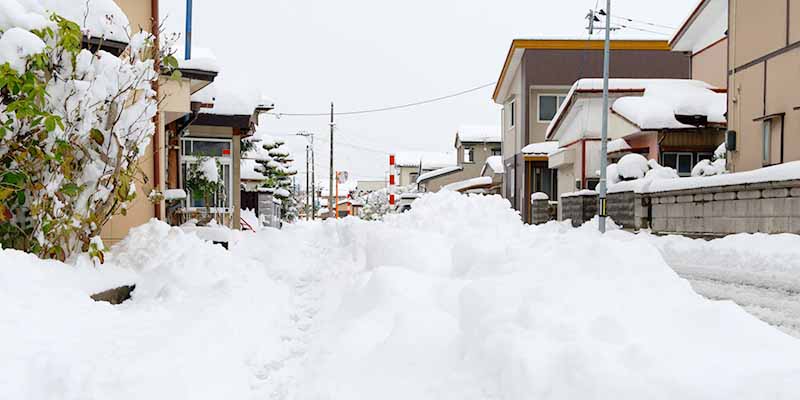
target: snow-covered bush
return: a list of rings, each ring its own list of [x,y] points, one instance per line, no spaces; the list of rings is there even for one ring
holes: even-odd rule
[[[727,173],[726,160],[726,155],[727,151],[725,143],[722,143],[715,151],[713,160],[702,160],[697,163],[692,170],[691,174],[693,177],[706,176],[713,176]]]
[[[41,257],[64,259],[75,251],[88,251],[102,260],[103,246],[98,237],[103,226],[111,217],[124,211],[135,195],[135,183],[140,175],[137,165],[155,130],[152,119],[157,111],[156,93],[151,86],[157,77],[151,36],[143,32],[132,36],[129,47],[119,57],[99,49],[94,53],[81,48],[82,32],[78,24],[53,14],[50,18],[32,19],[24,26],[8,28],[0,35],[0,244],[6,248],[15,248],[35,253]]]
[[[649,169],[648,160],[643,155],[632,153],[624,156],[620,159],[616,166],[619,176],[624,180],[640,179],[643,178]]]
[[[642,179],[648,180],[671,179],[675,179],[679,177],[678,173],[672,168],[662,166],[654,160],[647,160],[644,156],[637,154],[629,154],[622,157],[618,163],[608,165],[607,170],[607,181],[609,186],[625,181],[637,180]]]
[[[396,201],[395,206],[389,205],[389,196],[390,194],[388,189],[383,189],[366,193],[360,193],[355,196],[358,200],[362,201],[364,205],[363,209],[361,213],[361,218],[365,220],[376,221],[382,220],[386,215],[395,211],[397,202],[399,202],[400,196],[402,194],[416,191],[415,185],[409,185],[396,187],[394,191]]]

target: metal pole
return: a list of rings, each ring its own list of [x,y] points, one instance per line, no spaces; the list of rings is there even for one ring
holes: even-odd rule
[[[313,207],[310,203],[311,194],[310,191],[309,159],[310,155],[310,145],[307,145],[306,150],[306,193],[305,198],[306,206],[307,220],[310,220]]]
[[[186,21],[185,28],[185,60],[191,60],[192,36],[192,0],[186,0]]]
[[[310,135],[311,141],[311,184],[312,216],[312,220],[315,220],[316,214],[316,192],[315,169],[315,160],[314,141],[314,137],[313,132],[311,136]]]
[[[335,103],[331,102],[330,123],[330,155],[329,178],[329,185],[328,208],[328,216],[330,217],[331,212],[333,211],[334,201],[333,195],[334,189],[334,122],[334,104]]]
[[[602,123],[600,166],[599,195],[599,202],[598,206],[599,216],[599,230],[602,234],[606,232],[606,220],[607,212],[606,208],[607,186],[607,145],[608,125],[609,103],[609,71],[610,49],[610,35],[611,29],[610,25],[611,15],[611,0],[607,0],[606,10],[603,73],[603,98]]]

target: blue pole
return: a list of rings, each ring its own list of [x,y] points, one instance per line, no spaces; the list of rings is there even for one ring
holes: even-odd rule
[[[185,60],[191,60],[192,24],[192,0],[186,0],[186,17],[185,40]]]

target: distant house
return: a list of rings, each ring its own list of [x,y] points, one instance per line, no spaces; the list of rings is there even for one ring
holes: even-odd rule
[[[725,92],[700,81],[671,79],[611,79],[609,83],[610,103],[608,132],[610,157],[619,158],[622,154],[636,152],[675,169],[682,175],[690,175],[693,165],[700,160],[712,158],[714,151],[724,139],[725,125]],[[558,171],[558,195],[583,189],[594,189],[599,181],[600,155],[600,139],[602,127],[602,79],[582,79],[575,83],[563,105],[548,128],[547,139],[558,142],[558,150],[549,154],[549,167]]]
[[[431,192],[437,191],[444,186],[454,182],[481,176],[482,169],[488,157],[501,155],[501,134],[498,126],[488,126],[466,125],[459,128],[455,136],[454,146],[456,150],[457,164],[453,166],[448,166],[420,175],[417,180],[420,190]]]
[[[457,157],[455,153],[433,152],[398,152],[395,156],[395,160],[397,185],[404,186],[416,184],[418,177],[422,174],[446,167],[452,167],[457,165]]]
[[[481,172],[480,176],[492,178],[492,185],[487,192],[493,194],[502,194],[503,177],[505,172],[502,160],[502,156],[498,155],[487,157]]]
[[[571,86],[581,78],[602,76],[603,54],[603,40],[547,38],[513,39],[492,97],[495,103],[503,106],[502,127],[502,154],[505,170],[504,195],[522,215],[524,221],[530,222],[530,196],[533,192],[535,174],[543,172],[521,151],[526,145],[545,141],[547,127],[566,98]],[[612,62],[611,77],[638,78],[689,78],[691,73],[691,61],[689,55],[679,52],[671,52],[667,42],[659,40],[620,40],[611,41]]]

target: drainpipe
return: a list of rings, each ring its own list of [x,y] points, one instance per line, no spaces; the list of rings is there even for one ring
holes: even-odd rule
[[[185,38],[185,60],[191,60],[192,36],[192,0],[186,0],[186,15]]]
[[[154,170],[153,177],[153,184],[155,189],[160,189],[161,185],[161,170],[160,145],[159,136],[161,132],[161,125],[160,110],[157,111],[153,119],[155,130],[152,141],[153,157],[153,166]],[[151,0],[151,9],[152,21],[151,32],[154,37],[153,43],[154,51],[154,57],[159,58],[160,48],[160,37],[159,32],[160,28],[159,5],[159,0]],[[156,94],[156,99],[160,99],[160,89],[159,85],[160,73],[160,62],[155,62],[154,67],[157,77],[153,84],[153,88]],[[161,211],[161,201],[154,205],[154,214],[155,218],[160,220],[162,218]]]

